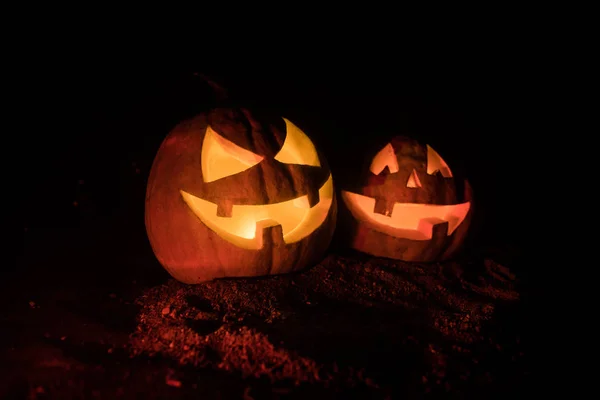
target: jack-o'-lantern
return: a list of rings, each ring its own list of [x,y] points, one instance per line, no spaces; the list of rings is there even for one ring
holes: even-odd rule
[[[352,248],[376,256],[409,261],[440,261],[452,257],[464,242],[470,223],[473,205],[472,190],[468,182],[456,180],[448,165],[432,147],[406,137],[398,136],[381,148],[368,164],[369,169],[354,190],[342,190],[341,194],[349,219],[348,239]]]
[[[160,147],[153,163],[147,187],[145,216],[147,232],[153,250],[158,260],[173,277],[185,283],[197,283],[222,277],[246,277],[285,273],[304,268],[322,257],[331,240],[335,226],[337,208],[332,177],[327,162],[311,140],[301,129],[287,119],[262,116],[243,108],[216,108],[178,125],[169,134]]]

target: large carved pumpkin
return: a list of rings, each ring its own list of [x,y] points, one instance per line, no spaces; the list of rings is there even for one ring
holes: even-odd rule
[[[343,190],[341,194],[348,213],[349,227],[347,238],[352,248],[372,255],[408,261],[437,261],[451,258],[464,242],[471,220],[473,201],[471,188],[467,180],[457,181],[447,164],[433,148],[406,137],[399,136],[394,138],[376,153],[367,165],[369,169],[354,190]]]
[[[145,218],[148,237],[157,259],[173,277],[185,283],[197,283],[221,277],[255,276],[285,273],[307,267],[322,257],[333,236],[337,209],[332,177],[326,160],[303,131],[287,119],[258,116],[242,108],[218,108],[179,124],[165,139],[158,151],[151,170],[147,188]]]

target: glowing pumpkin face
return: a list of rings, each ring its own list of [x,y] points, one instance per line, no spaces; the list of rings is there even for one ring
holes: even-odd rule
[[[463,242],[469,225],[472,206],[472,193],[468,181],[464,182],[463,194],[458,188],[450,168],[438,153],[428,145],[423,146],[416,141],[405,137],[396,137],[386,145],[373,157],[366,175],[366,181],[362,182],[355,191],[342,190],[342,197],[353,222],[350,237],[351,247],[373,255],[410,261],[430,261],[447,259],[453,255]]]
[[[282,118],[273,119],[259,118],[244,109],[216,109],[205,115],[201,115],[176,127],[163,142],[154,161],[148,184],[146,203],[146,227],[154,253],[163,266],[178,280],[188,283],[196,283],[220,277],[253,276],[282,273],[304,268],[322,256],[332,237],[337,210],[332,177],[326,162],[307,135],[291,122]]]

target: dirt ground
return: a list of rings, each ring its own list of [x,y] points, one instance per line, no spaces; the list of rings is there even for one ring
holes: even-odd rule
[[[156,398],[249,399],[282,398],[420,398],[425,395],[449,398],[495,398],[523,392],[530,383],[532,369],[524,289],[511,252],[503,247],[481,249],[458,261],[435,264],[409,264],[333,249],[318,266],[295,274],[254,279],[221,280],[189,287],[170,278],[154,259],[145,241],[115,235],[111,226],[85,231],[76,230],[31,232],[27,256],[20,258],[18,271],[3,279],[1,296],[0,398]]]

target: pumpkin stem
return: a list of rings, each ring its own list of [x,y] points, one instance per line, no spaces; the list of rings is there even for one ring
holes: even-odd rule
[[[217,99],[217,101],[222,101],[227,99],[228,97],[228,93],[226,89],[211,78],[204,74],[197,72],[193,74],[206,82],[211,88],[214,92]]]

